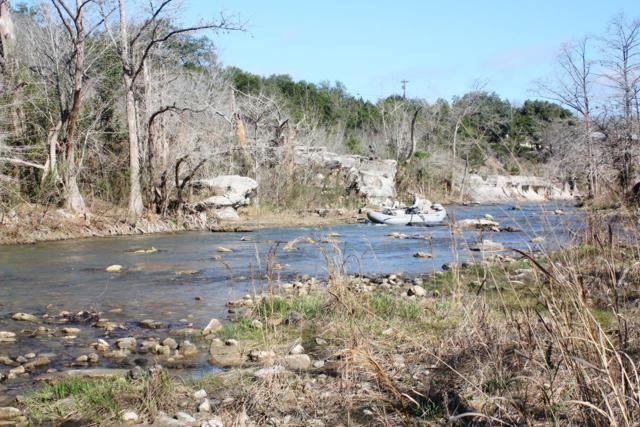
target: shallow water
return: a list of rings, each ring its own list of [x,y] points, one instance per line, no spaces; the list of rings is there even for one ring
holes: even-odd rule
[[[309,237],[318,242],[327,239],[330,233],[337,233],[335,245],[348,272],[372,275],[403,272],[410,275],[439,270],[443,264],[455,260],[455,245],[460,259],[471,256],[465,245],[479,239],[481,232],[470,231],[454,238],[448,225],[429,227],[381,226],[368,224],[357,224],[314,228],[284,228],[260,230],[249,233],[212,233],[204,232],[64,241],[16,246],[0,246],[0,329],[18,332],[34,325],[10,320],[14,312],[25,312],[39,315],[67,310],[73,312],[93,308],[111,320],[124,323],[131,329],[119,335],[127,336],[138,320],[149,318],[164,321],[174,326],[188,322],[202,328],[211,317],[225,318],[225,302],[264,287],[267,259],[270,251],[275,251],[275,261],[284,268],[275,272],[275,278],[283,282],[304,274],[318,277],[326,275],[323,253],[336,257],[334,245],[327,243],[297,243],[292,251],[283,251],[284,244],[294,239]],[[478,218],[490,213],[502,226],[516,226],[521,232],[484,233],[484,237],[518,249],[538,248],[529,241],[536,236],[546,237],[545,247],[552,249],[567,244],[576,225],[576,213],[571,206],[554,203],[522,205],[522,210],[511,210],[512,205],[472,206],[448,206],[449,215],[457,219]],[[58,367],[81,354],[92,352],[89,344],[104,335],[101,329],[89,328],[73,343],[64,343],[58,338],[20,338],[16,344],[0,344],[0,354],[15,356],[31,352],[51,351],[59,355],[54,366]],[[388,235],[394,231],[416,237],[431,236],[430,241],[422,239],[392,240]],[[119,263],[127,269],[121,273],[106,273],[105,267]],[[131,249],[157,247],[158,253],[132,254]],[[419,259],[412,256],[418,251],[434,253],[433,259]],[[233,253],[217,253],[219,245],[231,249]],[[556,208],[562,208],[567,215],[552,214]],[[148,336],[163,335],[153,331],[145,331]],[[0,388],[10,388],[10,384],[4,383]],[[242,241],[244,235],[253,240]],[[179,274],[191,271],[195,274]]]

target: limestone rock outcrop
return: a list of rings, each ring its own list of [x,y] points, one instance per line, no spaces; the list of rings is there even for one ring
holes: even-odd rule
[[[573,200],[576,196],[575,192],[565,186],[561,188],[547,179],[533,176],[514,176],[492,175],[485,177],[475,174],[470,174],[465,179],[458,177],[454,182],[454,186],[463,193],[463,199],[478,203],[496,203],[514,201],[524,201],[539,202],[551,200]]]
[[[352,190],[365,199],[368,205],[379,206],[387,199],[394,199],[396,195],[395,180],[397,168],[397,161],[388,159],[375,159],[357,155],[342,155],[330,152],[325,147],[315,147],[311,148],[297,147],[295,158],[296,166],[303,168],[313,168],[328,171],[339,171],[345,174],[345,191]]]

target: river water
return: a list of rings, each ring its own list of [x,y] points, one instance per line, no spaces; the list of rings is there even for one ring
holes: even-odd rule
[[[17,344],[0,344],[0,355],[16,356],[30,352],[52,352],[58,354],[55,366],[60,367],[80,354],[91,352],[90,343],[103,336],[102,329],[89,328],[74,342],[63,342],[59,339],[22,337],[19,332],[34,325],[10,319],[18,311],[40,316],[66,310],[74,313],[82,310],[93,309],[104,313],[101,317],[127,325],[130,330],[121,334],[127,336],[140,320],[149,318],[166,322],[173,327],[187,323],[202,328],[211,317],[225,318],[225,302],[260,289],[266,284],[265,276],[269,253],[275,253],[273,261],[283,267],[275,272],[275,279],[287,281],[301,275],[326,276],[323,253],[335,256],[337,247],[347,272],[371,275],[394,273],[421,274],[439,270],[443,264],[455,260],[454,239],[461,259],[472,255],[464,247],[480,238],[480,231],[469,231],[454,237],[448,225],[428,227],[381,226],[369,224],[353,224],[314,228],[274,228],[245,233],[215,233],[203,232],[63,241],[14,246],[0,246],[0,330],[19,333]],[[455,219],[478,218],[490,213],[502,226],[518,227],[520,232],[484,233],[484,237],[518,249],[538,248],[530,239],[539,236],[545,237],[544,246],[551,249],[567,244],[577,223],[577,212],[567,204],[550,203],[521,205],[519,210],[512,209],[513,205],[449,206],[447,210]],[[106,273],[105,267],[118,263],[126,269],[120,273]],[[156,253],[134,254],[131,250],[152,247],[158,249]],[[412,256],[419,251],[433,253],[433,259],[419,259]],[[388,235],[395,232],[409,235],[408,239],[393,239]],[[293,250],[284,251],[285,244],[298,238]],[[12,389],[10,382],[0,383],[0,392]],[[557,208],[565,210],[565,216],[553,213]],[[218,247],[228,248],[234,252],[217,252]],[[313,239],[317,244],[304,242],[307,237]],[[336,243],[321,243],[332,238]],[[0,365],[0,372],[7,368]]]

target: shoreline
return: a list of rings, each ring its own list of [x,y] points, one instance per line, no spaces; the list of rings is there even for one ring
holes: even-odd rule
[[[353,209],[342,208],[326,209],[310,209],[306,211],[285,210],[280,212],[264,211],[253,208],[240,211],[240,221],[221,221],[192,215],[179,218],[161,218],[154,214],[146,214],[134,227],[126,223],[126,213],[122,209],[112,208],[101,215],[88,214],[88,220],[83,216],[70,214],[62,209],[41,212],[41,207],[27,206],[19,212],[13,212],[13,219],[0,218],[0,246],[9,245],[24,245],[69,240],[127,236],[138,236],[156,234],[169,234],[200,231],[214,232],[249,232],[270,228],[305,227],[317,227],[344,224],[355,224],[363,221],[364,215]],[[449,210],[453,207],[462,206],[489,206],[512,204],[516,205],[556,203],[563,205],[572,202],[561,200],[548,200],[543,202],[511,200],[499,203],[467,203],[461,204],[451,203],[443,205]]]
[[[333,225],[358,223],[362,216],[356,212],[339,209],[330,210],[324,215],[320,215],[316,211],[300,212],[285,211],[280,213],[254,211],[242,215],[239,221],[204,220],[194,215],[177,219],[163,219],[153,215],[146,215],[134,226],[127,224],[121,211],[100,216],[89,216],[88,220],[84,217],[71,215],[61,210],[57,210],[52,213],[45,213],[35,225],[32,218],[21,219],[8,224],[0,223],[0,245],[24,245],[69,240],[159,234],[170,234],[199,231],[216,233],[225,232],[249,232],[269,228],[304,227],[316,227]]]

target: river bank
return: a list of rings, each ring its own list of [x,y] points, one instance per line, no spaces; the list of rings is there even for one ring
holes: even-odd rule
[[[344,275],[339,252],[326,257],[327,280],[307,278],[266,287],[264,291],[227,302],[232,321],[213,319],[198,325],[173,326],[181,334],[168,334],[150,320],[144,334],[137,336],[116,329],[87,349],[67,370],[40,375],[45,385],[8,403],[16,410],[3,410],[18,424],[27,420],[36,425],[65,422],[106,425],[123,424],[168,426],[285,425],[437,425],[441,424],[508,425],[556,423],[578,426],[596,419],[598,425],[635,413],[633,399],[616,399],[617,393],[634,390],[622,385],[634,380],[634,349],[639,348],[637,307],[632,300],[640,285],[638,272],[628,270],[615,298],[608,290],[607,271],[609,265],[634,266],[639,251],[614,240],[599,248],[607,227],[591,228],[577,246],[560,251],[523,256],[516,253],[487,254],[477,263],[449,265],[446,271],[414,275],[390,274],[371,276]],[[150,358],[147,367],[90,370],[93,352],[99,357]],[[199,376],[173,376],[170,368],[204,357],[219,370]],[[87,332],[80,324],[78,337]],[[629,358],[616,358],[614,354],[626,354]]]
[[[240,220],[236,221],[222,221],[204,216],[190,215],[166,219],[154,214],[146,214],[133,226],[126,221],[126,211],[106,206],[101,209],[94,209],[93,213],[82,215],[74,215],[62,209],[46,209],[33,205],[25,205],[2,215],[0,222],[0,244],[27,244],[41,242],[102,237],[141,235],[164,233],[176,233],[188,231],[237,232],[279,227],[314,227],[338,224],[348,224],[357,222],[360,217],[357,212],[344,209],[317,209],[306,211],[293,210],[277,212],[246,207]]]

